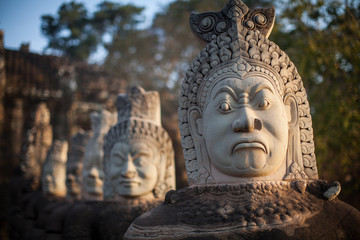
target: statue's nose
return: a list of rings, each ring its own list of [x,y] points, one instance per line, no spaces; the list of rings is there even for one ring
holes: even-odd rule
[[[47,174],[45,178],[49,183],[52,179],[51,175]]]
[[[90,171],[89,176],[92,178],[98,178],[99,176],[99,172],[94,166]]]
[[[67,178],[67,182],[70,183],[74,182],[75,180],[75,176],[72,174],[68,174]]]
[[[258,126],[261,125],[261,120],[260,120],[256,118],[252,110],[247,107],[244,107],[238,110],[239,112],[238,117],[234,120],[232,124],[232,128],[234,132],[251,132],[255,130],[253,129],[257,129],[259,130],[262,128]]]
[[[121,175],[125,178],[134,178],[137,174],[136,167],[133,162],[132,158],[129,155],[128,160],[124,165],[123,170],[122,168]]]

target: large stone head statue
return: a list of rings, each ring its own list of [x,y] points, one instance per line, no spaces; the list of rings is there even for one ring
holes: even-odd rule
[[[150,200],[156,198],[163,198],[167,191],[175,188],[174,158],[174,154],[171,141],[167,133],[161,126],[160,105],[160,100],[157,92],[145,92],[141,87],[133,87],[128,91],[126,95],[119,95],[117,100],[118,116],[118,122],[109,131],[104,140],[104,165],[106,179],[104,189],[104,200],[121,200],[127,198]]]
[[[42,175],[42,189],[44,194],[48,196],[57,196],[64,197],[66,194],[66,187],[65,183],[66,173],[66,167],[67,157],[68,145],[67,141],[55,140],[48,154],[45,162],[43,166]]]
[[[92,124],[92,135],[86,145],[85,150],[84,159],[83,174],[82,195],[82,199],[87,200],[103,200],[103,186],[104,182],[103,157],[104,154],[103,149],[103,140],[104,136],[109,129],[116,121],[116,115],[109,112],[103,109],[100,113],[96,112],[91,113],[90,117]]]
[[[84,130],[80,130],[72,137],[71,144],[69,150],[67,163],[66,174],[66,178],[67,196],[76,199],[80,199],[81,195],[82,175],[85,147],[88,140],[88,134]]]
[[[274,22],[274,8],[251,10],[239,0],[233,0],[228,3],[221,12],[214,12],[191,15],[190,22],[193,32],[206,46],[194,60],[183,81],[180,95],[178,116],[187,171],[190,184],[246,182],[254,179],[267,180],[316,179],[317,175],[312,126],[309,105],[302,81],[294,65],[286,54],[273,42],[268,39]]]

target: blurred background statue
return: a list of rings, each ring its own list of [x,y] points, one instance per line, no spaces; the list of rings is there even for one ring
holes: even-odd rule
[[[34,183],[34,187],[38,186],[41,175],[42,168],[44,164],[48,152],[52,144],[53,139],[52,131],[52,127],[50,124],[50,113],[45,103],[40,103],[37,107],[35,114],[34,121],[34,126],[27,133],[27,137],[25,146],[23,159],[21,165],[21,169],[24,173],[25,178],[32,178]]]
[[[103,198],[104,171],[103,168],[103,138],[109,129],[116,121],[116,115],[106,110],[102,110],[100,113],[96,112],[91,113],[92,135],[88,141],[85,148],[84,159],[84,164],[82,173],[83,177],[82,190],[82,200],[102,200]]]
[[[81,199],[82,174],[83,167],[83,163],[85,148],[86,144],[88,140],[88,133],[81,129],[72,137],[69,151],[66,169],[66,177],[67,197],[71,199]]]
[[[49,152],[45,162],[43,166],[42,179],[42,190],[45,195],[50,196],[64,197],[66,194],[66,186],[65,182],[66,176],[66,167],[68,147],[68,141],[55,140]]]

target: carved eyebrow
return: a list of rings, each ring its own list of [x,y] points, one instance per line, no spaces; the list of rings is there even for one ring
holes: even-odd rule
[[[131,154],[134,158],[138,156],[139,155],[146,155],[151,156],[152,153],[151,152],[147,145],[142,143],[140,143],[135,145],[137,146],[132,148],[130,154],[131,152]],[[145,147],[146,150],[142,149]]]
[[[227,86],[222,86],[215,94],[214,98],[212,99],[214,99],[220,94],[224,92],[226,92],[231,95],[234,99],[237,99],[236,95],[233,89]]]
[[[253,87],[251,88],[250,92],[250,96],[253,96],[258,92],[264,89],[268,89],[270,92],[274,94],[274,92],[271,87],[266,84],[262,83],[259,83],[257,84]]]
[[[124,152],[116,152],[111,154],[119,157],[123,159],[126,159],[125,154],[122,153]]]
[[[137,151],[132,152],[132,155],[134,159],[140,156],[145,155],[145,156],[149,156],[152,155],[148,152],[141,150]]]

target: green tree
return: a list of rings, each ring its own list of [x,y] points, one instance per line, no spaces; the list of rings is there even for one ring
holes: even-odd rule
[[[281,42],[286,46],[286,50],[296,64],[308,90],[312,109],[313,124],[319,173],[321,178],[329,180],[340,180],[343,186],[343,197],[349,202],[359,207],[360,197],[354,193],[360,193],[360,149],[357,145],[360,141],[360,30],[360,1],[319,0],[315,1],[307,0],[290,0],[282,15],[283,25],[291,31],[284,31],[285,39]]]
[[[88,60],[89,56],[96,51],[99,46],[103,46],[109,51],[109,55],[113,54],[112,47],[113,43],[117,42],[121,38],[126,38],[130,33],[134,31],[136,27],[141,21],[140,16],[144,8],[142,8],[131,5],[123,5],[106,1],[99,4],[96,13],[90,14],[82,3],[72,1],[61,5],[56,15],[43,15],[41,28],[43,34],[47,37],[49,42],[47,48],[75,60]]]
[[[68,57],[79,60],[87,59],[91,53],[95,51],[98,43],[99,39],[95,32],[93,31],[91,26],[88,12],[83,4],[73,1],[71,2],[62,4],[58,11],[57,16],[47,15],[43,15],[41,29],[43,34],[48,38],[49,42],[47,48],[48,49],[54,50]]]

